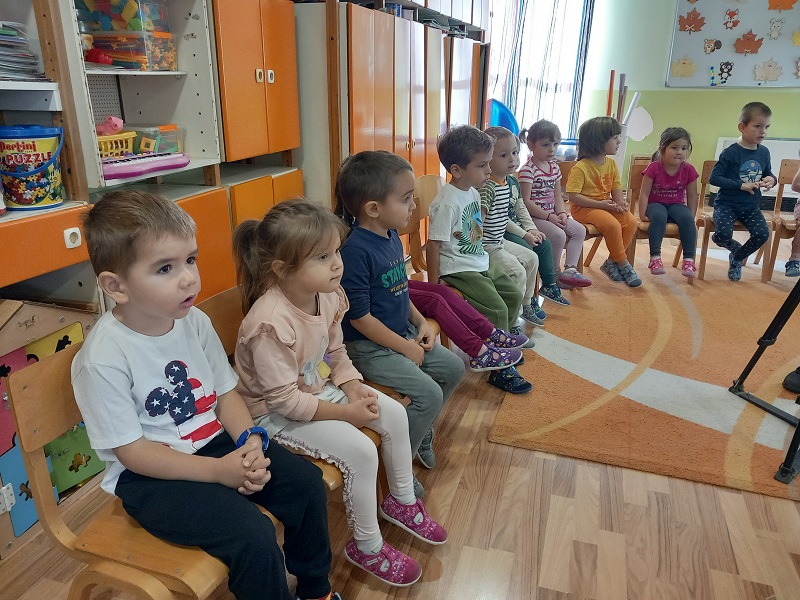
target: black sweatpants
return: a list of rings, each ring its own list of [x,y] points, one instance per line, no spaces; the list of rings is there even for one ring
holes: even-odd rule
[[[161,480],[143,476],[127,470],[120,475],[115,491],[127,512],[146,530],[158,538],[174,543],[199,547],[229,566],[229,589],[238,600],[293,600],[286,583],[283,555],[277,541],[273,523],[257,509],[256,503],[266,508],[284,525],[285,568],[298,579],[297,595],[301,598],[319,598],[331,591],[328,578],[332,559],[328,532],[327,497],[320,470],[309,461],[290,452],[276,443],[270,443],[266,455],[270,460],[271,478],[262,491],[246,496],[224,485],[189,481]],[[221,457],[236,449],[227,433],[222,433],[196,454],[206,456]]]

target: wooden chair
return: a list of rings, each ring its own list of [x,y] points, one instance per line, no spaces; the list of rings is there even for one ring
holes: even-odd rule
[[[791,184],[795,175],[800,169],[800,159],[786,159],[781,161],[778,179],[776,201],[774,207],[773,225],[774,231],[770,252],[762,268],[762,282],[771,282],[780,241],[784,239],[793,239],[799,224],[792,213],[782,213],[781,209],[785,186]]]
[[[412,266],[417,273],[427,272],[427,267],[421,235],[421,224],[429,215],[430,205],[445,184],[445,179],[437,175],[424,175],[417,178],[414,195],[414,200],[416,207],[407,227],[401,233],[408,233]]]
[[[709,205],[708,189],[711,173],[717,162],[716,160],[706,160],[703,165],[700,179],[701,185],[699,195],[699,201],[703,203],[696,218],[696,224],[698,230],[703,229],[700,261],[697,278],[703,281],[704,277],[710,235],[716,230],[713,218],[713,207]],[[769,239],[757,253],[754,264],[758,264],[764,253],[764,247],[769,247]],[[773,228],[773,215],[764,215],[771,235]],[[737,221],[734,225],[734,231],[747,231],[743,224]],[[765,266],[762,264],[762,279]]]
[[[201,310],[211,319],[214,328],[221,340],[226,353],[230,358],[235,350],[238,339],[238,331],[244,316],[242,311],[241,296],[238,287],[233,287],[201,302],[196,306]],[[343,486],[343,475],[335,466],[320,459],[311,458],[297,451],[296,453],[304,456],[322,470],[323,480],[328,490],[333,491]],[[361,431],[375,443],[376,447],[381,445],[381,439],[379,434],[367,428],[362,428]],[[380,388],[373,383],[368,384],[390,395],[384,390],[389,389],[395,399],[399,399],[399,394],[388,388]],[[294,452],[293,448],[287,448]]]
[[[632,159],[629,171],[629,183],[627,193],[627,199],[631,213],[637,218],[637,231],[627,251],[629,263],[634,264],[637,240],[642,239],[649,239],[649,229],[650,223],[640,221],[638,215],[638,207],[643,177],[643,172],[651,162],[648,156],[647,160]],[[678,226],[674,223],[668,223],[664,234],[664,238],[680,239]],[[682,251],[680,243],[673,260],[673,267],[677,267]],[[694,278],[688,277],[688,283],[693,286]]]
[[[207,598],[227,579],[228,567],[199,548],[176,545],[160,540],[144,530],[125,512],[119,498],[109,502],[90,518],[80,533],[72,530],[62,518],[54,496],[44,446],[81,422],[82,418],[74,398],[71,380],[71,362],[82,344],[78,343],[11,374],[7,388],[30,489],[42,527],[54,544],[70,557],[87,564],[72,580],[68,600],[88,600],[94,587],[100,585],[152,600],[172,600],[176,594],[200,600]],[[267,516],[277,523],[274,517],[262,509]]]
[[[583,224],[587,231],[585,240],[594,239],[592,246],[584,261],[584,252],[582,248],[577,267],[582,274],[584,268],[590,265],[602,241],[602,234],[594,225],[588,224]],[[566,161],[558,163],[561,171],[562,179],[561,178],[562,191],[564,190],[571,170],[575,165],[577,161]]]

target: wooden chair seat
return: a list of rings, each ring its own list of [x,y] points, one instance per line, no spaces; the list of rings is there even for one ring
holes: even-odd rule
[[[665,237],[679,237],[679,230],[677,224],[671,222],[667,224],[665,232]],[[647,233],[649,232],[649,228],[650,222],[643,222],[639,221],[637,225],[637,228],[640,232]],[[636,239],[642,239],[641,237]]]

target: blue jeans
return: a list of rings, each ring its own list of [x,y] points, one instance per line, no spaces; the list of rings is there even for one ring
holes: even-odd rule
[[[683,249],[684,258],[693,259],[695,255],[697,231],[692,213],[686,204],[665,204],[650,202],[646,209],[646,215],[650,220],[648,233],[651,256],[660,256],[662,243],[668,221],[678,224],[679,235]]]

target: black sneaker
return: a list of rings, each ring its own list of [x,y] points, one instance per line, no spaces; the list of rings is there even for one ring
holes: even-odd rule
[[[519,374],[513,366],[499,371],[493,371],[488,378],[488,383],[506,392],[514,394],[522,394],[531,391],[533,386],[523,378]]]

